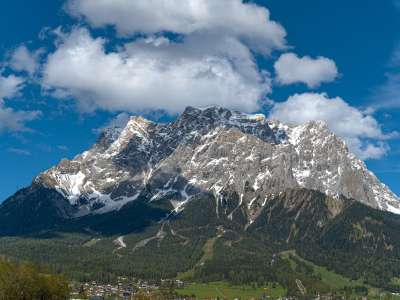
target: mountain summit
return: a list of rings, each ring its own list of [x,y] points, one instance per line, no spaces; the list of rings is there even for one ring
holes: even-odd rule
[[[56,218],[71,219],[104,214],[119,211],[139,198],[149,202],[161,201],[167,203],[173,213],[179,213],[194,196],[204,193],[213,193],[217,207],[226,200],[224,194],[235,192],[239,197],[239,205],[245,204],[248,224],[252,223],[269,200],[290,189],[301,188],[320,192],[334,198],[343,197],[356,200],[374,208],[400,214],[400,200],[366,168],[365,164],[350,153],[344,142],[328,129],[324,122],[312,121],[302,125],[294,126],[271,120],[260,114],[250,115],[218,107],[202,109],[188,107],[173,123],[157,124],[140,117],[131,117],[124,128],[108,128],[104,130],[96,143],[87,151],[71,160],[62,160],[59,164],[36,177],[31,186],[17,193],[1,206],[0,213],[7,211],[9,216],[15,206],[33,205],[37,208],[43,206]],[[42,204],[44,197],[37,194],[53,195],[47,204]],[[41,216],[40,210],[36,213]]]

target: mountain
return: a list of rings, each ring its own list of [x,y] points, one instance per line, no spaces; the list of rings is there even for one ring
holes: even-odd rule
[[[71,160],[63,160],[56,166],[38,175],[30,186],[18,192],[0,205],[0,253],[17,258],[39,260],[38,263],[50,263],[80,276],[88,276],[88,265],[98,277],[107,270],[108,274],[129,274],[141,277],[170,277],[184,274],[207,280],[223,280],[253,282],[263,278],[267,281],[276,281],[286,286],[300,278],[305,282],[313,278],[313,285],[321,279],[308,276],[298,270],[287,271],[291,265],[276,253],[294,249],[302,257],[331,269],[350,278],[361,278],[373,285],[389,285],[392,279],[400,276],[400,203],[396,195],[350,152],[343,141],[330,131],[325,123],[318,120],[295,126],[268,119],[262,115],[250,115],[218,107],[202,109],[189,107],[173,123],[157,124],[139,117],[132,117],[124,128],[107,128],[89,150]]]
[[[217,204],[223,201],[223,191],[234,190],[248,207],[248,223],[253,222],[266,202],[272,197],[288,189],[301,188],[319,191],[333,197],[345,196],[375,208],[400,213],[400,200],[366,168],[365,164],[349,152],[344,142],[330,131],[324,122],[315,121],[297,127],[266,119],[264,115],[249,115],[218,107],[199,109],[190,107],[173,123],[157,124],[139,117],[132,117],[124,128],[107,128],[92,148],[71,160],[66,160],[35,178],[32,186],[19,192],[4,203],[0,209],[0,215],[9,213],[13,208],[22,205],[42,205],[63,220],[103,214],[120,210],[128,204],[140,198],[152,202],[168,199],[177,213],[184,208],[186,203],[196,194],[210,192],[214,194]],[[51,194],[58,193],[49,204],[36,200],[45,188]],[[41,211],[34,214],[42,221]],[[18,208],[16,213],[22,213]]]
[[[132,117],[124,129],[114,128],[105,131],[97,143],[88,151],[70,161],[65,161],[34,179],[36,183],[56,190],[67,199],[77,210],[72,217],[90,214],[99,214],[119,209],[127,203],[136,199],[145,191],[152,194],[151,202],[168,194],[174,206],[183,206],[189,198],[200,191],[213,191],[216,195],[222,190],[232,186],[241,195],[245,195],[245,183],[255,190],[252,198],[244,197],[243,201],[250,205],[253,198],[259,196],[261,203],[269,197],[290,188],[301,187],[322,192],[333,197],[343,196],[358,200],[375,208],[400,213],[400,200],[366,168],[365,164],[349,152],[344,142],[333,134],[323,122],[312,122],[299,126],[290,126],[274,121],[269,121],[262,115],[247,115],[221,108],[213,107],[202,110],[188,107],[178,120],[170,124],[155,124],[140,117]]]

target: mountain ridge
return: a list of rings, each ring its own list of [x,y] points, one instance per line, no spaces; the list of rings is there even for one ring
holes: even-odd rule
[[[375,208],[400,213],[399,199],[367,169],[366,165],[349,152],[344,142],[330,131],[323,121],[311,121],[303,125],[293,126],[270,120],[260,114],[253,115],[245,114],[218,107],[199,109],[188,107],[175,122],[164,124],[157,124],[140,117],[131,117],[125,128],[106,129],[92,148],[71,160],[66,160],[35,178],[34,182],[55,189],[80,210],[74,217],[78,217],[93,213],[98,214],[120,209],[129,202],[138,198],[148,184],[154,183],[152,177],[163,171],[179,166],[183,171],[182,176],[195,187],[207,190],[218,189],[219,185],[217,178],[211,178],[212,185],[204,184],[206,174],[196,175],[197,167],[204,168],[203,162],[208,162],[206,166],[219,172],[228,166],[226,162],[233,162],[234,157],[233,153],[210,153],[209,146],[215,143],[229,152],[228,143],[245,143],[244,147],[233,146],[233,150],[249,153],[242,159],[254,163],[257,155],[258,162],[269,159],[273,162],[265,165],[264,169],[249,175],[253,188],[270,181],[265,188],[271,195],[292,187],[302,187],[323,192],[330,196],[337,197],[341,195],[358,200]],[[154,198],[177,189],[168,186],[168,181],[163,183],[166,187],[157,186]],[[184,187],[180,187],[177,204],[189,196]],[[185,158],[188,164],[179,164],[173,158],[177,156]],[[250,170],[256,168],[240,161],[234,161]],[[245,175],[236,173],[235,182]],[[223,139],[224,135],[230,136],[231,140]],[[261,151],[267,151],[266,155],[258,155]],[[232,173],[236,168],[230,166]],[[206,157],[203,152],[212,156]],[[178,178],[167,178],[179,181]],[[176,169],[168,172],[176,173]],[[233,180],[226,177],[225,181]]]

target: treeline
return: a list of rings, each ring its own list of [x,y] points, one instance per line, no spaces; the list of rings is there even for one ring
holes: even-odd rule
[[[156,239],[150,242],[144,247],[131,251],[135,244],[142,240],[156,235],[160,228],[159,223],[147,231],[125,236],[124,240],[129,247],[115,251],[116,247],[113,243],[114,237],[103,237],[93,245],[85,244],[93,238],[91,236],[76,234],[67,234],[53,238],[0,238],[0,253],[17,260],[27,260],[39,265],[44,265],[53,273],[57,274],[61,273],[74,280],[80,282],[94,281],[104,283],[115,283],[119,276],[155,281],[161,278],[174,278],[178,273],[187,271],[195,265],[201,257],[204,244],[209,238],[215,235],[214,231],[207,228],[193,229],[176,231],[176,236],[169,234],[160,242]],[[170,227],[166,226],[164,231],[170,231]]]
[[[68,281],[63,277],[47,273],[30,264],[24,263],[14,263],[4,259],[0,259],[0,300],[60,300],[69,299],[70,291]]]

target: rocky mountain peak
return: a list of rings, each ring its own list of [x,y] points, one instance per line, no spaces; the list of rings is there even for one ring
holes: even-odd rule
[[[151,201],[167,201],[176,212],[181,211],[192,197],[200,193],[213,193],[218,208],[224,202],[227,194],[236,194],[240,205],[246,205],[250,221],[254,219],[268,200],[288,189],[302,188],[317,191],[338,199],[342,196],[355,199],[375,208],[400,213],[400,203],[397,197],[368,170],[365,164],[349,152],[344,142],[329,130],[328,126],[322,121],[313,121],[300,125],[292,125],[268,119],[262,114],[246,114],[220,107],[198,108],[188,107],[173,123],[157,124],[140,117],[131,117],[124,128],[109,128],[104,131],[96,144],[90,149],[72,160],[63,162],[38,176],[35,181],[57,191],[70,202],[77,212],[73,217],[89,214],[98,214],[121,209],[124,205],[141,197]]]

